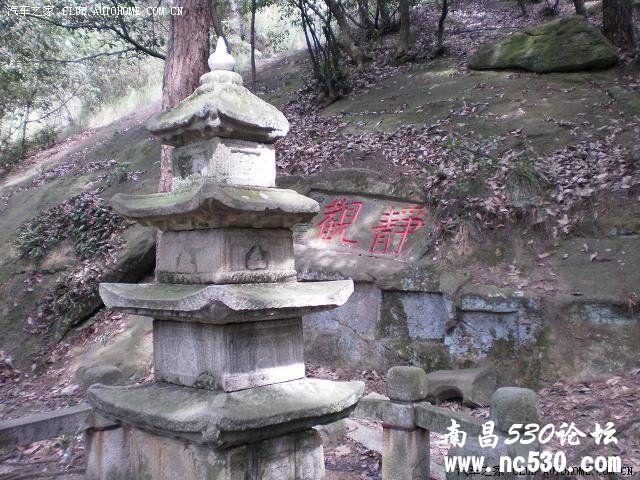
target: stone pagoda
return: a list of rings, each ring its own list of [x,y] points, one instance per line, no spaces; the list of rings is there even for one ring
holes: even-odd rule
[[[100,284],[100,293],[106,306],[118,311],[153,317],[155,383],[126,386],[93,385],[88,392],[88,399],[105,425],[111,426],[91,434],[88,443],[88,479],[203,480],[316,480],[325,478],[323,450],[314,426],[347,417],[363,394],[363,382],[338,382],[305,378],[301,315],[333,308],[344,303],[353,292],[352,280],[297,283],[291,229],[297,223],[309,221],[319,210],[318,203],[293,191],[275,188],[276,167],[273,142],[286,134],[290,125],[282,113],[244,88],[241,76],[233,71],[235,63],[222,39],[208,61],[211,71],[202,76],[197,90],[174,109],[156,115],[147,123],[150,131],[174,148],[172,155],[174,180],[172,192],[146,195],[116,195],[111,203],[119,213],[144,225],[154,225],[160,230],[156,270],[158,284]]]

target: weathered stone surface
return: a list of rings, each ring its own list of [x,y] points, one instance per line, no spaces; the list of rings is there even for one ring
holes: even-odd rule
[[[226,448],[306,429],[315,425],[332,422],[349,415],[364,392],[364,382],[336,382],[314,379],[303,379],[228,393],[218,393],[204,389],[192,388],[163,383],[118,387],[95,385],[90,388],[87,395],[89,402],[104,416],[117,418],[123,423],[165,436],[180,437],[195,443],[209,443],[218,448]]]
[[[382,297],[381,291],[370,283],[358,282],[354,284],[354,291],[347,302],[341,306],[331,310],[306,315],[304,320],[306,328],[312,336],[318,331],[333,332],[337,335],[351,335],[356,334],[371,340],[375,337]]]
[[[296,256],[296,267],[299,273],[299,278],[306,280],[322,280],[342,278],[351,278],[357,282],[371,282],[377,285],[382,284],[390,288],[402,286],[401,282],[405,279],[406,263],[392,258],[378,258],[373,261],[371,257],[367,256],[354,255],[348,252],[337,251],[325,248],[315,248],[294,242],[294,249]],[[294,229],[294,239],[297,234]]]
[[[539,423],[539,418],[537,404],[538,400],[535,392],[529,389],[516,387],[502,387],[495,391],[491,398],[490,409],[491,418],[495,423],[496,429],[506,432],[510,429],[513,424],[521,424],[523,429],[525,425],[532,423]]]
[[[115,385],[124,383],[125,379],[123,372],[118,368],[112,365],[97,365],[99,366],[85,367],[81,367],[76,371],[75,376],[79,384],[86,388],[96,383],[100,383],[106,385]]]
[[[296,279],[291,231],[287,229],[269,229],[228,228],[224,229],[197,230],[173,232],[162,232],[158,241],[158,257],[156,267],[156,277],[160,283],[187,284],[205,283],[203,284],[257,283],[291,281]]]
[[[66,434],[76,434],[93,426],[93,410],[88,404],[83,404],[73,407],[65,408],[53,411],[29,415],[19,418],[0,422],[0,447],[12,447],[26,444]]]
[[[199,323],[156,320],[154,324],[154,353],[155,375],[157,380],[188,386],[216,390],[233,391],[297,379],[305,377],[305,369],[303,353],[302,323],[300,317],[262,322],[250,322],[237,324],[215,325]]]
[[[416,340],[442,340],[445,335],[445,325],[449,317],[443,295],[439,293],[392,291],[383,291],[383,302],[381,306],[381,319],[379,331],[381,336],[398,337],[404,336]]]
[[[609,68],[616,64],[618,60],[616,53],[604,36],[582,16],[571,16],[562,18],[512,34],[498,43],[481,47],[470,60],[469,65],[471,69],[498,69],[517,68],[541,73],[550,72],[570,72],[574,71]]]
[[[434,406],[427,402],[422,402],[415,407],[415,411],[416,425],[429,431],[441,434],[449,433],[446,431],[452,424],[453,419],[460,425],[460,430],[467,433],[468,436],[478,435],[482,433],[482,423],[479,419],[444,408]]]
[[[85,480],[121,480],[132,478],[131,471],[130,444],[132,429],[125,427],[119,427],[105,430],[88,430],[85,434],[85,447],[86,465]]]
[[[412,366],[419,367],[428,372],[440,369],[445,369],[450,367],[452,360],[449,351],[445,345],[441,342],[431,340],[429,341],[413,341],[407,344],[399,356],[402,361]]]
[[[228,56],[229,62],[211,63],[212,71],[202,76],[200,80],[201,86],[191,95],[174,108],[153,116],[147,123],[147,128],[166,143],[177,146],[217,137],[225,137],[269,143],[287,134],[289,127],[288,120],[273,106],[256,96],[242,86],[242,78],[232,71],[234,62],[232,57]],[[210,58],[223,54],[216,52]],[[222,49],[220,44],[217,50]]]
[[[357,422],[349,418],[345,420],[349,429],[347,433],[348,438],[364,446],[370,450],[382,454],[383,452],[383,435],[382,428],[380,428],[376,425],[365,424],[361,422]]]
[[[390,401],[388,397],[379,394],[375,392],[371,392],[360,399],[357,406],[352,415],[354,417],[373,418],[382,420],[383,412],[386,403]]]
[[[318,433],[313,430],[304,431],[224,450],[216,450],[204,445],[195,445],[171,438],[162,437],[134,429],[131,434],[131,473],[125,478],[157,480],[195,479],[210,480],[281,480],[285,479],[314,480],[323,480],[325,476],[323,450]]]
[[[208,178],[220,184],[243,186],[275,187],[276,168],[275,161],[275,150],[272,145],[242,140],[215,138],[211,140],[199,142],[175,148],[172,152],[174,188],[179,188],[186,179]]]
[[[324,448],[333,447],[341,443],[347,432],[348,428],[347,423],[347,419],[342,419],[334,422],[322,425],[314,426],[313,429],[317,431],[320,436],[322,444]]]
[[[150,316],[157,319],[192,321],[217,324],[236,322],[246,322],[269,319],[299,317],[306,313],[332,308],[344,304],[353,290],[353,284],[349,279],[339,281],[302,283],[292,282],[232,285],[212,285],[208,286],[192,285],[148,284],[115,284],[101,283],[100,293],[106,306],[113,309],[130,313]]]
[[[417,401],[425,399],[427,394],[427,377],[425,372],[421,368],[406,366],[396,366],[389,369],[387,373],[386,391],[387,395],[391,400],[406,401]]]
[[[466,293],[461,295],[460,302],[459,320],[451,331],[445,337],[444,343],[449,348],[452,355],[457,357],[478,359],[486,357],[495,346],[497,342],[519,347],[535,340],[536,335],[542,325],[542,310],[541,303],[537,297],[518,296],[511,291],[490,286],[469,286]]]
[[[430,245],[429,232],[432,227],[432,222],[425,206],[421,204],[411,203],[397,199],[381,198],[367,195],[356,195],[339,192],[312,191],[308,194],[322,206],[321,210],[308,224],[296,226],[296,237],[297,241],[310,247],[378,258],[389,258],[404,261],[414,261],[422,257]]]
[[[114,337],[111,342],[103,346],[94,346],[88,351],[83,351],[82,346],[74,347],[71,352],[72,361],[76,371],[82,368],[100,367],[104,365],[112,365],[120,370],[129,384],[147,376],[151,370],[153,353],[152,348],[152,319],[147,317],[130,315],[125,318],[125,330]]]
[[[406,429],[411,429],[415,427],[415,416],[413,403],[406,402],[400,403],[391,401],[387,402],[384,402],[382,408],[382,416],[383,426],[392,428],[396,427]]]
[[[438,403],[451,398],[461,398],[465,405],[474,406],[488,406],[492,395],[496,389],[497,375],[495,368],[491,367],[481,367],[483,368],[448,370],[438,370],[427,374],[427,399],[435,403]]]
[[[409,431],[384,428],[383,435],[382,478],[392,480],[421,480],[430,478],[429,472],[430,446],[429,432],[421,429]]]
[[[298,223],[307,221],[319,211],[318,203],[291,190],[255,187],[222,186],[206,181],[201,181],[171,192],[145,195],[132,195],[116,194],[110,202],[117,212],[142,224],[155,226],[161,230],[187,230],[232,227],[259,228],[289,228]]]
[[[390,342],[366,339],[352,333],[345,334],[338,331],[317,331],[304,327],[305,347],[305,359],[314,362],[320,362],[330,361],[334,367],[352,371],[366,369],[373,369],[381,371],[387,368],[389,364],[398,364],[397,359],[389,360],[388,356],[394,354],[396,345]]]
[[[421,203],[424,199],[424,188],[417,177],[401,176],[390,179],[386,173],[366,168],[341,168],[339,169],[329,169],[315,175],[279,175],[278,180],[278,185],[295,190],[305,195],[309,194],[312,190],[330,192],[341,192],[349,194],[363,194],[383,198],[394,198],[406,202]]]

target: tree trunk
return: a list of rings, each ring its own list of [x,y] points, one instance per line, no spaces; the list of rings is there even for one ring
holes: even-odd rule
[[[224,30],[220,18],[218,14],[218,9],[217,0],[211,0],[211,10],[212,24],[215,33],[217,37],[223,37],[228,46],[227,38],[224,33]]]
[[[633,25],[633,4],[632,0],[603,0],[603,33],[611,42],[620,47],[627,49],[632,49],[635,44]]]
[[[520,8],[521,12],[520,16],[528,16],[528,13],[526,7],[525,0],[518,0],[518,4]]]
[[[208,71],[207,63],[210,47],[210,26],[212,22],[211,6],[208,0],[178,0],[172,5],[183,7],[183,14],[170,16],[169,32],[163,82],[162,111],[166,110],[174,107],[197,88],[200,76]],[[166,192],[171,190],[172,176],[171,147],[165,145],[162,149],[161,156],[159,192]]]
[[[573,0],[574,5],[576,14],[586,16],[585,1],[586,0]]]
[[[361,25],[365,29],[367,37],[369,39],[373,37],[375,33],[375,26],[370,16],[369,11],[369,7],[368,0],[357,0],[358,9],[358,13]]]
[[[366,56],[361,48],[355,42],[353,33],[339,0],[326,0],[327,6],[328,6],[338,25],[340,31],[339,42],[340,46],[357,65],[361,69],[370,59]]]
[[[238,1],[236,0],[229,0],[230,12],[230,26],[232,33],[238,37],[242,40],[244,40],[242,29],[242,25],[241,16],[239,12]]]
[[[409,48],[410,38],[410,9],[409,0],[399,0],[400,28],[400,33],[398,47],[398,53],[401,54],[407,52]]]
[[[393,28],[392,20],[388,9],[387,0],[377,0],[377,6],[381,20],[378,26],[379,30],[383,34],[390,32]]]
[[[251,29],[250,33],[251,55],[251,77],[252,89],[255,93],[256,74],[255,51],[255,25],[257,4],[257,0],[252,0],[251,5]]]
[[[443,42],[445,21],[448,13],[448,0],[442,0],[442,6],[441,13],[438,24],[437,41],[436,54],[439,55],[444,51],[444,44]]]

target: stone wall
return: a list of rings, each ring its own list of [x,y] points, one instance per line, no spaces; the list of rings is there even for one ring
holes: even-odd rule
[[[534,386],[563,379],[579,379],[612,372],[638,362],[640,353],[627,339],[640,336],[638,322],[614,302],[594,303],[585,297],[534,294],[517,289],[499,288],[479,282],[469,273],[439,271],[433,262],[430,237],[433,221],[418,192],[419,188],[408,180],[393,184],[379,174],[367,170],[351,169],[327,173],[316,177],[284,177],[280,186],[294,189],[317,200],[322,210],[312,221],[296,230],[295,240],[296,266],[300,280],[354,279],[356,291],[346,304],[332,311],[309,315],[304,318],[305,354],[307,359],[349,370],[375,369],[383,371],[396,364],[414,365],[429,370],[497,364],[500,383],[514,382]],[[392,234],[388,250],[373,240],[377,233]],[[401,233],[410,220],[415,228],[407,235],[400,251]],[[388,212],[396,212],[395,222],[388,222]],[[403,218],[402,211],[412,215]]]
[[[283,184],[320,202],[321,211],[311,222],[296,228],[296,266],[301,280],[320,280],[353,277],[356,290],[348,303],[334,310],[305,316],[304,322],[307,359],[319,362],[328,362],[341,368],[354,369],[373,368],[383,370],[396,363],[408,363],[430,370],[458,365],[470,360],[481,361],[491,352],[496,341],[518,346],[533,340],[540,323],[536,299],[510,297],[501,291],[488,289],[459,291],[468,279],[457,279],[453,288],[442,285],[441,274],[434,269],[428,257],[433,219],[417,193],[419,189],[409,183],[394,187],[377,173],[365,170],[350,169],[308,178],[288,177]]]

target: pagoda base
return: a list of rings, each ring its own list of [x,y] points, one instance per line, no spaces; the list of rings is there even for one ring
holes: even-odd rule
[[[107,432],[95,431],[88,433],[86,480],[93,480],[311,480],[323,480],[325,476],[323,450],[318,433],[310,429],[220,451],[208,445],[195,444],[184,440],[161,436],[130,427],[121,427]]]
[[[276,384],[252,388],[228,393],[158,382],[153,384],[122,386],[108,386],[97,384],[90,387],[87,393],[88,401],[100,415],[116,422],[165,437],[181,438],[192,444],[206,445],[218,449],[230,448],[292,433],[307,430],[313,426],[332,422],[348,416],[364,393],[364,383],[359,381],[337,382],[327,380],[306,378]]]
[[[87,480],[323,480],[325,476],[323,449],[318,435],[313,426],[331,422],[349,416],[364,392],[364,382],[337,382],[307,378],[228,393],[158,382],[153,384],[126,386],[108,386],[97,384],[90,387],[87,397],[97,414],[115,422],[118,426],[87,431]]]

